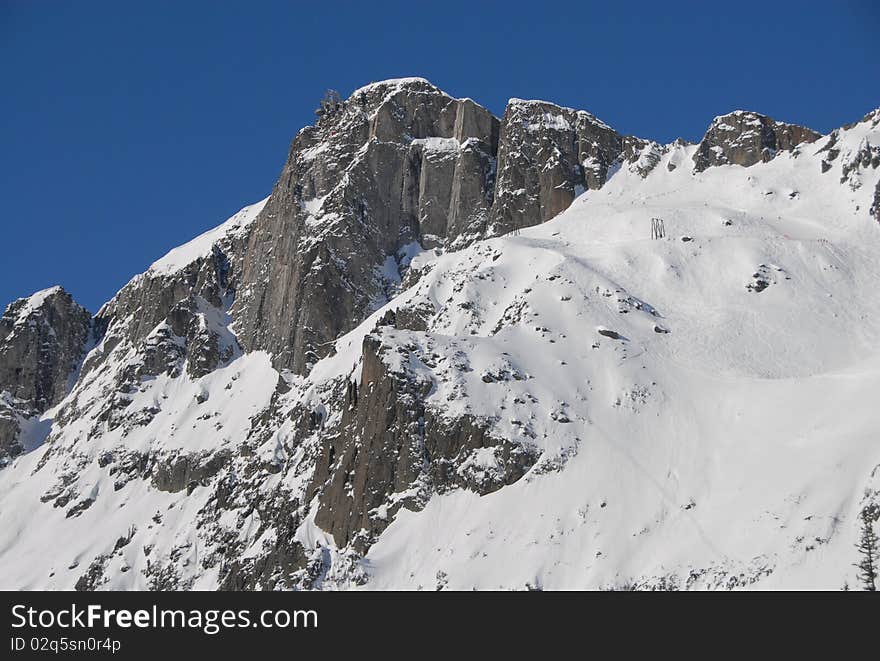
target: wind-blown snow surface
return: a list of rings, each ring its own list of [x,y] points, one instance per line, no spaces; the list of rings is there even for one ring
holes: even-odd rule
[[[824,178],[814,157],[823,141],[756,167],[716,167],[695,176],[682,166],[669,173],[666,163],[694,147],[674,147],[643,182],[622,170],[602,189],[585,194],[555,220],[510,237],[488,241],[462,252],[440,257],[417,290],[443,310],[430,333],[396,332],[402,342],[431,342],[447,355],[464,349],[474,369],[433,392],[436,404],[498,419],[500,428],[515,439],[530,425],[538,446],[568,459],[561,471],[533,475],[485,497],[462,491],[434,498],[421,513],[402,511],[366,557],[373,587],[436,587],[438,571],[449,588],[542,586],[546,588],[614,587],[653,577],[655,583],[715,587],[758,580],[761,587],[841,587],[852,573],[857,511],[880,456],[876,394],[880,381],[880,312],[878,308],[880,229],[865,213],[878,173],[855,191]],[[502,369],[528,374],[532,379],[481,384],[481,375]],[[650,218],[664,218],[667,240],[650,241]],[[747,288],[760,272],[770,285],[760,293]],[[867,126],[859,126],[845,137],[856,144]],[[620,333],[620,341],[597,334],[599,327]],[[460,385],[468,396],[446,399]],[[472,303],[471,311],[456,310],[464,300]],[[555,411],[571,421],[559,425]],[[466,287],[455,292],[461,273]]]
[[[622,166],[601,190],[586,192],[565,212],[546,224],[449,254],[421,253],[411,262],[422,278],[337,343],[337,354],[318,363],[309,377],[291,379],[288,400],[321,403],[323,385],[359,372],[361,340],[370,331],[408,355],[435,355],[432,365],[411,358],[406,367],[434,383],[427,403],[453,417],[465,413],[491,421],[498,436],[534,446],[543,456],[522,480],[485,496],[462,490],[434,496],[421,512],[401,510],[362,561],[370,589],[617,588],[628,586],[678,588],[786,587],[838,589],[854,582],[859,509],[880,490],[880,416],[875,405],[880,379],[880,229],[867,213],[880,170],[863,168],[841,183],[841,158],[823,175],[820,167],[822,140],[753,167],[723,166],[692,173],[693,146],[669,145],[646,178]],[[140,526],[137,541],[111,560],[109,588],[142,588],[143,546],[197,538],[191,524],[208,490],[167,494],[142,481],[72,518],[38,502],[47,485],[30,477],[47,450],[39,447],[0,473],[0,588],[70,588],[84,568],[69,568],[104,551],[88,533],[90,526],[119,527],[163,513],[163,526]],[[241,437],[247,418],[268,404],[277,376],[264,353],[245,355],[202,379],[158,379],[135,396],[180,402],[128,438],[88,439],[101,447],[158,443],[200,449]],[[433,309],[426,332],[374,326],[385,311],[411,304]],[[839,134],[838,148],[855,150],[864,138],[880,143],[880,128],[865,122]],[[333,544],[309,516],[296,536],[309,546]],[[496,457],[488,448],[475,453],[461,470],[492,472]],[[113,489],[112,480],[93,463],[85,468],[96,494]],[[212,416],[228,416],[227,440],[211,434]],[[663,218],[667,238],[650,240],[651,218]],[[214,587],[214,574],[194,571],[195,587]],[[55,443],[77,443],[74,422]],[[194,413],[189,402],[202,396],[211,411]],[[282,453],[278,432],[263,450]],[[192,566],[197,568],[199,547],[191,544]],[[347,587],[326,577],[323,587]]]
[[[215,243],[225,237],[236,235],[249,225],[257,216],[268,201],[268,197],[258,202],[243,208],[217,227],[207,231],[188,242],[171,250],[164,256],[151,265],[149,271],[154,274],[168,274],[179,270],[201,257],[209,255]]]
[[[53,286],[34,293],[26,299],[19,299],[24,301],[19,310],[16,320],[13,324],[18,325],[26,322],[34,312],[40,308],[45,303],[46,299],[62,289],[58,286]]]

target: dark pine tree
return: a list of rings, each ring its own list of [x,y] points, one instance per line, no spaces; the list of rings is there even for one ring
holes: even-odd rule
[[[863,589],[869,591],[876,591],[878,553],[880,553],[880,542],[872,527],[880,514],[880,507],[873,505],[864,508],[861,513],[862,526],[860,540],[856,546],[862,558],[856,565],[859,571],[858,577]]]

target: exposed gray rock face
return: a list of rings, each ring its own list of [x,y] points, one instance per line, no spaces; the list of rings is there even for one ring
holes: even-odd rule
[[[128,392],[141,378],[163,374],[175,376],[184,371],[194,379],[207,374],[241,353],[238,341],[229,329],[228,309],[234,299],[239,269],[233,267],[233,261],[241,254],[246,232],[223,237],[215,243],[210,253],[177,270],[161,271],[150,270],[134,278],[96,314],[95,323],[100,342],[83,365],[83,373],[87,374],[97,369],[116,351],[133,350],[137,357],[117,379],[119,392]],[[60,416],[67,417],[71,412],[61,411]]]
[[[457,248],[485,237],[544,222],[565,209],[582,190],[601,188],[615,163],[627,161],[645,177],[662,157],[662,146],[619,134],[590,114],[540,102],[512,100],[501,121],[471,100],[452,98],[423,79],[402,79],[373,84],[354,92],[349,99],[323,110],[316,124],[302,130],[293,141],[286,164],[266,206],[254,224],[238,261],[241,267],[239,292],[232,311],[238,337],[246,350],[265,349],[271,353],[276,367],[303,374],[329,351],[333,340],[353,327],[396,292],[414,246]]]
[[[434,385],[430,379],[421,378],[407,369],[410,356],[405,356],[400,370],[392,369],[382,355],[396,350],[382,342],[381,333],[366,336],[363,345],[363,368],[360,383],[346,383],[343,413],[338,424],[323,430],[321,451],[316,460],[311,492],[318,497],[317,524],[333,536],[339,546],[351,544],[362,554],[402,507],[421,509],[432,494],[459,487],[485,495],[517,480],[537,461],[537,454],[527,447],[493,437],[490,425],[469,417],[445,421],[441,411],[425,406],[425,400]],[[500,469],[492,476],[472,474],[461,470],[472,451],[492,448]],[[431,362],[431,357],[419,354],[412,359]],[[318,419],[312,423],[321,426],[324,420]]]
[[[221,236],[204,254],[177,268],[151,269],[131,280],[98,312],[93,323],[96,346],[83,361],[75,394],[55,415],[55,428],[60,428],[77,419],[88,425],[88,433],[96,436],[117,430],[124,432],[148,425],[160,408],[156,405],[130,408],[131,398],[141,387],[142,381],[161,375],[176,377],[186,374],[194,380],[217,369],[241,354],[240,346],[229,328],[228,309],[235,295],[237,269],[232,265],[247,234],[245,229]],[[57,450],[53,447],[47,453],[47,457]]]
[[[879,181],[875,189],[872,206],[870,212],[875,220],[880,224],[880,183]]]
[[[876,169],[880,164],[880,145],[873,144],[866,138],[861,140],[856,149],[848,149],[842,154],[839,142],[840,129],[836,129],[830,133],[827,140],[817,153],[825,153],[821,163],[821,170],[823,174],[831,170],[836,163],[840,163],[840,184],[847,184],[852,191],[858,190],[862,185],[861,173],[869,169]],[[859,124],[870,124],[872,128],[880,124],[880,107],[866,114],[860,121],[845,125],[842,129],[850,129]],[[870,213],[875,216],[877,205],[876,198],[870,209]]]
[[[778,151],[790,151],[799,144],[813,142],[819,138],[820,134],[801,126],[783,123],[757,113],[739,110],[713,119],[694,156],[695,171],[700,172],[712,166],[734,164],[747,167],[760,162],[766,162],[772,159]]]
[[[839,139],[839,130],[837,129],[831,132],[827,140],[817,153],[825,153],[820,165],[823,174],[831,169],[833,160],[836,160],[840,153],[840,150],[836,147]]]
[[[668,147],[653,141],[648,141],[627,135],[624,139],[624,147],[622,155],[630,170],[645,178],[651,173],[668,151]]]
[[[846,154],[841,159],[841,173],[840,184],[846,183],[851,190],[857,190],[862,184],[860,176],[861,172],[868,169],[876,169],[880,164],[880,145],[874,145],[864,138],[856,149]]]
[[[589,113],[561,107],[547,102],[512,99],[508,105],[502,120],[498,160],[498,172],[490,235],[497,235],[546,221],[566,209],[580,192],[587,189],[598,189],[605,183],[609,170],[624,150],[624,137]]]
[[[74,302],[71,296],[59,286],[35,294],[29,298],[19,300],[9,305],[0,321],[0,385],[13,396],[40,411],[44,411],[56,403],[67,393],[71,374],[81,357],[89,335],[91,316],[89,312]]]
[[[205,485],[208,480],[218,473],[223,466],[229,461],[229,451],[220,451],[212,454],[207,453],[203,456],[197,455],[179,454],[165,459],[157,464],[152,471],[152,483],[157,489],[174,493],[186,489],[190,490],[199,485]]]
[[[102,332],[103,342],[83,367],[86,371],[96,367],[123,341],[137,345],[156,333],[185,338],[184,348],[193,349],[193,345],[207,346],[233,343],[232,337],[215,338],[226,320],[220,318],[234,297],[238,270],[233,268],[232,262],[241,251],[243,237],[226,237],[215,244],[210,255],[199,258],[179,270],[167,272],[148,271],[134,278],[107,304],[96,314],[96,324]],[[209,361],[202,358],[187,367],[191,374],[205,373],[217,366],[219,360]],[[168,324],[164,331],[160,328],[160,324]]]
[[[346,102],[297,134],[280,177],[263,212],[255,222],[242,260],[241,287],[234,309],[237,332],[247,350],[266,349],[272,353],[276,366],[302,373],[329,351],[329,343],[387,300],[407,262],[407,246],[422,241],[429,245],[478,237],[486,223],[491,202],[499,123],[489,112],[467,99],[454,99],[420,78],[376,83],[354,93]]]
[[[4,465],[13,457],[21,453],[24,449],[18,438],[21,430],[20,415],[15,407],[4,398],[0,398],[0,466]]]
[[[77,304],[68,293],[58,286],[10,303],[0,320],[0,463],[21,452],[23,448],[19,442],[20,420],[42,413],[59,402],[68,392],[72,384],[72,378],[84,354],[91,327],[91,314]]]
[[[470,99],[454,99],[420,78],[375,83],[353,93],[349,99],[323,112],[316,125],[305,128],[294,139],[284,169],[265,208],[255,222],[241,258],[241,284],[233,310],[237,334],[246,350],[264,349],[272,353],[275,366],[302,374],[328,353],[333,340],[355,326],[395,292],[408,264],[411,246],[456,248],[485,237],[544,222],[568,207],[580,191],[601,188],[615,163],[628,161],[645,177],[662,157],[663,147],[637,138],[624,137],[588,113],[541,102],[511,100],[501,122]]]

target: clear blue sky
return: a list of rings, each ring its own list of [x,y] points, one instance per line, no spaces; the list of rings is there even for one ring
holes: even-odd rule
[[[712,117],[736,108],[749,108],[824,131],[856,119],[880,102],[880,10],[875,2],[564,2],[453,0],[438,2],[241,1],[217,2],[0,0],[0,68],[4,99],[0,105],[0,305],[50,285],[61,284],[93,311],[162,254],[270,192],[294,133],[313,119],[312,111],[325,88],[335,88],[345,95],[362,84],[382,78],[421,75],[455,96],[469,96],[500,115],[509,97],[541,98],[590,111],[623,132],[664,141],[680,136],[697,141]]]

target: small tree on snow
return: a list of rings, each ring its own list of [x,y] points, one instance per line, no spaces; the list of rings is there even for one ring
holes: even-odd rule
[[[321,100],[321,107],[325,113],[330,113],[338,110],[342,103],[341,95],[335,90],[329,89],[325,91],[325,93]]]
[[[860,540],[856,546],[862,558],[856,565],[859,571],[858,578],[864,590],[875,591],[876,587],[878,554],[880,550],[880,542],[873,529],[873,525],[880,515],[880,506],[872,505],[865,507],[861,512],[861,519],[862,523]]]

